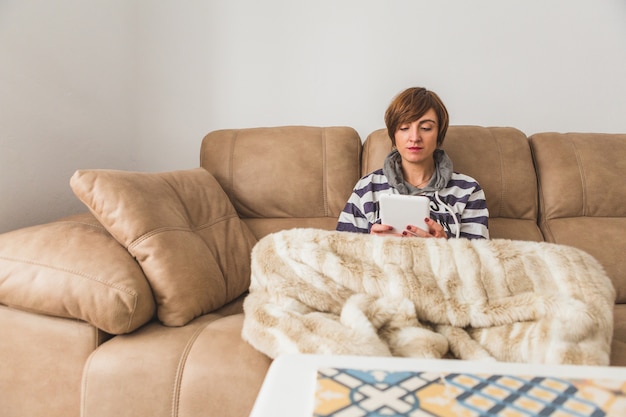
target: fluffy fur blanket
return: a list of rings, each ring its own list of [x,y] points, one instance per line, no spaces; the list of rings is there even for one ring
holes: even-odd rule
[[[253,346],[273,358],[283,353],[306,353],[399,356],[427,358],[451,357],[474,360],[481,359],[532,363],[608,365],[613,326],[614,288],[598,262],[587,253],[571,247],[546,243],[504,240],[429,239],[386,237],[311,229],[293,229],[269,235],[259,241],[252,251],[252,278],[249,294],[244,303],[245,318],[242,336]]]

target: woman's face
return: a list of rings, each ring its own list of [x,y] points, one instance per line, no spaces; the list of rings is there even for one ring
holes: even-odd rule
[[[432,162],[432,156],[437,147],[438,125],[437,115],[433,109],[429,109],[422,117],[415,121],[410,123],[401,124],[395,134],[395,141],[396,147],[402,158],[403,162],[418,164],[426,162]]]

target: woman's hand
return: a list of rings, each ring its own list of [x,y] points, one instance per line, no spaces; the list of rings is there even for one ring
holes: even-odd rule
[[[373,224],[370,230],[370,234],[380,235],[393,236],[404,236],[400,233],[395,232],[392,226],[388,225],[380,224],[376,223],[374,224]]]
[[[417,227],[412,225],[408,225],[406,229],[402,233],[402,237],[412,237],[435,238],[447,238],[447,234],[444,229],[442,225],[429,218],[425,218],[425,222],[429,229],[429,231],[427,232]]]
[[[413,225],[408,225],[402,233],[395,232],[392,226],[381,224],[373,224],[370,231],[370,234],[391,236],[412,237],[435,238],[447,238],[447,234],[444,229],[440,224],[429,218],[425,218],[425,222],[429,229],[429,231],[427,232]]]

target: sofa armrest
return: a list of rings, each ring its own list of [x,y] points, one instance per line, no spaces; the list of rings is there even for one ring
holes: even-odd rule
[[[0,235],[0,303],[18,309],[53,316],[83,320],[108,333],[119,334],[131,332],[151,320],[155,313],[155,304],[151,289],[139,265],[126,249],[117,242],[91,214],[81,214],[50,223],[17,230]]]
[[[626,184],[624,180],[626,173],[626,134],[586,133],[561,133],[547,132],[533,135],[529,139],[535,162],[539,185],[540,207],[539,223],[546,241],[576,247],[589,253],[600,262],[611,279],[617,292],[617,303],[626,303],[626,282],[624,275],[626,260],[623,255],[626,250],[626,208],[624,201],[626,194]]]

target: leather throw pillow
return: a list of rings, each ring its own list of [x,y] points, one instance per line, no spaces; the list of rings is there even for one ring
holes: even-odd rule
[[[79,170],[71,178],[70,185],[76,196],[90,209],[111,235],[133,255],[140,265],[154,293],[159,321],[168,326],[182,326],[198,316],[211,312],[239,296],[248,289],[250,278],[249,256],[256,239],[239,217],[229,199],[215,178],[203,168],[159,173],[149,173],[112,170]]]

